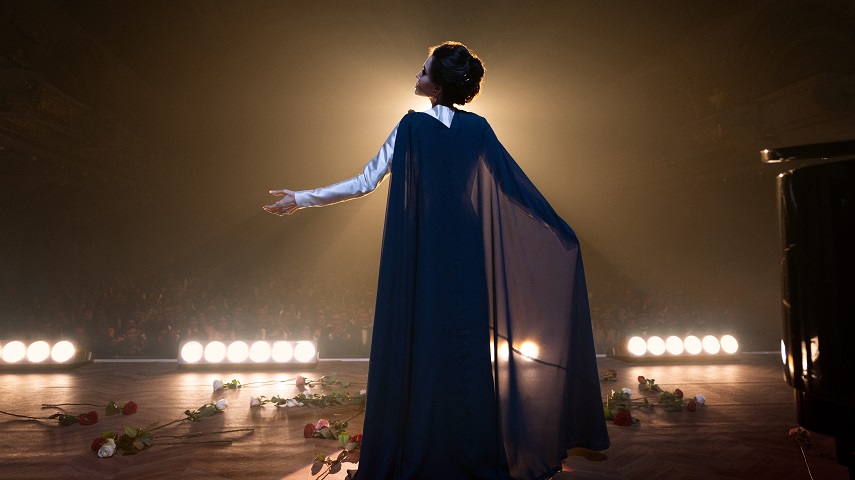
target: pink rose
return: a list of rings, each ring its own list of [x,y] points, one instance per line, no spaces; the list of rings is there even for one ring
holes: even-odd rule
[[[315,430],[319,430],[325,427],[329,428],[330,427],[330,423],[325,419],[320,419],[315,426]]]
[[[296,385],[299,386],[305,386],[306,380],[304,376],[298,375],[295,380]]]

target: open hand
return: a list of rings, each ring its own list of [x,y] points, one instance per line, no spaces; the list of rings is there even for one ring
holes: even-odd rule
[[[264,206],[263,209],[268,212],[280,216],[289,215],[298,210],[299,207],[297,206],[294,192],[286,189],[280,190],[269,190],[272,195],[284,197],[273,204]]]

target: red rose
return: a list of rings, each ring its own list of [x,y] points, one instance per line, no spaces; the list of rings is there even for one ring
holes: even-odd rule
[[[619,411],[614,418],[614,423],[619,426],[631,426],[633,422],[632,418],[630,413],[626,411]]]
[[[121,411],[123,415],[131,415],[137,412],[138,406],[134,401],[129,401],[123,406]]]
[[[686,407],[687,411],[691,412],[695,412],[696,410],[697,404],[695,400],[694,399],[690,399],[687,403]]]
[[[637,377],[638,383],[644,383],[646,380],[644,376],[639,376]]]
[[[98,415],[96,411],[91,411],[88,413],[79,415],[78,420],[80,425],[92,425],[98,422]]]
[[[674,390],[674,396],[679,399],[683,398],[684,395],[681,389],[680,390],[679,388]]]
[[[314,424],[310,423],[309,423],[305,425],[304,430],[304,438],[308,438],[312,437],[315,431],[315,429]]]
[[[92,442],[91,446],[91,450],[94,451],[98,451],[100,448],[104,443],[104,439],[102,437],[98,437]]]
[[[358,448],[360,445],[361,447],[362,439],[362,434],[358,434],[352,437],[351,436],[350,442],[352,443],[356,443]]]

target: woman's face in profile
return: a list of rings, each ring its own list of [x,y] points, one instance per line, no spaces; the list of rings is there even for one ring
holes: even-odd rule
[[[421,71],[417,73],[416,77],[418,81],[415,87],[415,94],[419,96],[430,97],[435,97],[437,93],[437,86],[430,78],[427,72],[430,70],[430,67],[434,59],[432,56],[429,56],[425,62]]]

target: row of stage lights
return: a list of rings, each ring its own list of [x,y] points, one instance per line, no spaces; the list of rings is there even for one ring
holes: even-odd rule
[[[92,361],[92,353],[79,348],[71,341],[63,340],[52,343],[45,341],[37,341],[27,344],[21,341],[15,340],[0,343],[0,368],[20,368],[33,366],[37,367],[42,366],[46,368],[54,367],[63,368],[72,368]]]
[[[671,335],[664,339],[656,335],[645,338],[638,336],[631,337],[626,344],[626,349],[629,354],[636,357],[650,356],[657,357],[665,355],[677,356],[686,355],[695,356],[703,354],[712,355],[726,354],[731,355],[739,352],[739,342],[731,335],[725,335],[718,337],[711,335],[707,335],[702,338],[694,335],[689,335],[683,338]]]
[[[181,345],[179,349],[178,362],[179,367],[211,365],[251,365],[256,366],[298,364],[304,366],[311,364],[317,364],[319,358],[316,343],[312,341],[268,341],[261,340],[250,343],[239,341],[233,341],[228,344],[217,341],[208,342],[204,344],[198,341],[189,341]]]
[[[250,343],[242,341],[235,341],[228,344],[216,341],[203,343],[196,341],[189,341],[181,344],[177,361],[179,368],[208,367],[223,365],[239,366],[244,365],[256,367],[299,365],[302,369],[318,364],[319,356],[316,343],[312,341],[257,341]],[[93,353],[87,350],[80,348],[73,342],[66,340],[50,343],[46,341],[36,341],[28,344],[18,340],[0,341],[0,369],[10,370],[27,369],[67,369],[74,368],[93,362]]]

